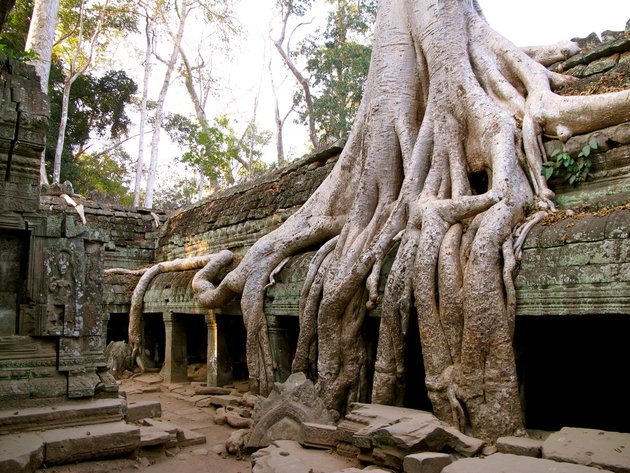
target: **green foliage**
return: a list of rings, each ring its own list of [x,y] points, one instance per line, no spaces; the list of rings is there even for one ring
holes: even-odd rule
[[[376,13],[376,2],[372,0],[365,1],[337,0],[334,8],[328,16],[326,29],[323,33],[319,32],[309,37],[299,45],[297,55],[306,59],[306,69],[310,75],[310,83],[313,93],[314,118],[317,125],[320,141],[330,142],[347,135],[352,125],[362,97],[364,84],[368,73],[371,53],[371,31]],[[300,122],[307,123],[308,117],[301,91],[293,98],[298,110]]]
[[[28,33],[33,5],[31,0],[19,0],[10,12],[6,21],[3,25],[2,32],[0,36],[0,53],[6,57],[13,58],[22,61],[26,61],[36,57],[35,53],[30,51],[29,52],[23,51]]]
[[[20,61],[24,62],[36,58],[37,54],[33,51],[24,51],[17,49],[13,48],[9,43],[4,37],[0,35],[0,55]]]
[[[197,121],[179,114],[172,114],[165,121],[164,127],[173,141],[180,145],[184,153],[177,159],[193,170],[200,171],[207,180],[218,183],[220,187],[233,184],[235,180],[235,175],[242,177],[266,168],[260,159],[262,148],[271,139],[271,134],[267,132],[259,132],[249,125],[244,134],[239,138],[227,117],[223,116],[215,118],[214,123],[201,126]]]
[[[85,192],[89,187],[84,188],[80,182],[90,182],[82,177],[82,172],[86,169],[80,158],[90,148],[94,138],[99,138],[108,141],[116,141],[127,134],[131,121],[127,115],[127,108],[132,102],[137,89],[136,83],[122,71],[109,71],[100,77],[89,74],[79,76],[72,87],[70,96],[66,134],[62,156],[61,181],[70,180],[78,191]],[[49,85],[49,94],[51,106],[50,128],[47,140],[46,159],[50,164],[53,160],[59,123],[64,76],[59,64],[55,62],[52,64]]]
[[[86,153],[76,158],[75,165],[81,169],[73,182],[75,190],[79,193],[85,194],[89,191],[94,190],[114,197],[132,199],[129,194],[130,178],[131,175],[129,165],[132,161],[131,157],[124,151],[120,148],[112,152],[101,155],[95,155]]]
[[[592,177],[590,170],[592,162],[589,156],[592,150],[596,150],[598,147],[596,140],[591,140],[586,147],[585,145],[575,159],[566,152],[557,149],[552,152],[550,161],[543,163],[542,175],[548,180],[553,176],[562,177],[565,181],[574,186],[586,181]]]

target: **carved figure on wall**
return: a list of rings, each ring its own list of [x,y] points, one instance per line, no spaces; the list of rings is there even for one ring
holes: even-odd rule
[[[48,288],[47,317],[45,330],[47,334],[69,335],[73,335],[75,330],[75,305],[76,297],[75,282],[73,275],[71,257],[68,251],[62,250],[51,259],[54,259],[54,264],[49,266],[50,276]]]

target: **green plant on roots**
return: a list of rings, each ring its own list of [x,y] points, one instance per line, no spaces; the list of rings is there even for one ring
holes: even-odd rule
[[[542,174],[548,181],[552,176],[563,177],[565,182],[575,186],[580,183],[587,181],[592,177],[590,170],[592,163],[590,156],[591,151],[596,150],[598,147],[596,140],[590,140],[588,144],[583,147],[575,159],[566,152],[559,149],[554,150],[551,154],[551,159],[543,164]]]

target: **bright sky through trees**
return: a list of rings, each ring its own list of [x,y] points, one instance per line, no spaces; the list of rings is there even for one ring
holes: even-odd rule
[[[242,38],[233,40],[229,53],[219,53],[213,61],[213,70],[217,77],[217,89],[214,98],[208,106],[207,115],[211,117],[226,114],[244,128],[253,113],[255,100],[258,95],[257,122],[262,129],[274,131],[273,95],[269,78],[268,65],[271,56],[276,86],[283,95],[279,98],[282,115],[290,108],[296,86],[295,81],[282,64],[276,51],[272,49],[268,38],[270,30],[275,31],[279,24],[274,0],[241,0],[236,2],[236,14],[243,29]],[[479,0],[486,17],[493,28],[518,45],[549,44],[574,37],[582,37],[594,32],[600,33],[605,30],[623,30],[630,15],[630,0],[600,0],[596,3],[585,0],[526,0],[516,1],[494,0]],[[287,120],[284,131],[285,152],[288,159],[299,157],[309,152],[307,126],[295,124],[295,114]],[[299,21],[312,23],[299,27],[290,44],[295,48],[299,40],[325,24],[327,8],[323,0],[317,0],[318,5]],[[185,90],[180,80],[169,92],[166,105],[168,112],[193,115],[193,111],[185,97]],[[165,175],[173,157],[179,151],[173,146],[167,146],[166,139],[160,154],[160,174]],[[124,60],[125,69],[140,82],[142,70],[138,54],[138,61]],[[264,157],[265,161],[275,161],[275,145],[272,140],[267,147]],[[185,34],[185,42],[191,44],[203,36],[190,28]],[[128,151],[135,156],[137,145],[133,140],[128,143]],[[149,97],[154,99],[159,88],[155,86]],[[156,78],[162,75],[156,70],[154,74]]]

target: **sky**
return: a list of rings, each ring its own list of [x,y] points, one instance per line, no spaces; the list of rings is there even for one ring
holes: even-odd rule
[[[283,92],[279,100],[282,115],[289,109],[296,83],[280,63],[277,52],[272,50],[268,37],[271,25],[278,22],[275,12],[275,0],[236,0],[236,14],[243,29],[242,39],[233,41],[229,55],[218,55],[214,69],[219,77],[217,94],[209,103],[207,112],[210,117],[225,113],[244,126],[253,113],[255,100],[258,96],[256,112],[259,126],[270,131],[274,131],[274,117],[273,98],[269,77],[269,59],[272,58],[275,83]],[[490,25],[501,34],[520,46],[551,44],[562,40],[586,36],[592,32],[600,33],[605,30],[623,30],[630,17],[630,0],[525,0],[517,1],[495,0],[478,0]],[[294,124],[294,118],[289,118],[284,129],[285,150],[290,160],[308,153],[306,126]],[[182,85],[176,83],[169,91],[166,107],[169,111],[192,114],[192,108],[186,109],[187,99]],[[312,24],[300,28],[293,43],[297,42],[301,33],[310,33],[325,22],[325,7],[321,7],[305,17],[307,21],[312,19]],[[160,155],[160,167],[162,174],[178,151],[163,134],[163,144]],[[272,140],[265,151],[264,159],[269,162],[275,160],[275,144]],[[137,152],[137,144],[132,141],[126,147],[133,157]],[[192,29],[187,29],[185,41],[194,41],[196,34]],[[157,95],[161,84],[158,80],[150,94],[154,99]],[[137,75],[136,80],[141,84],[141,76]],[[156,72],[155,76],[161,79],[161,75]]]

